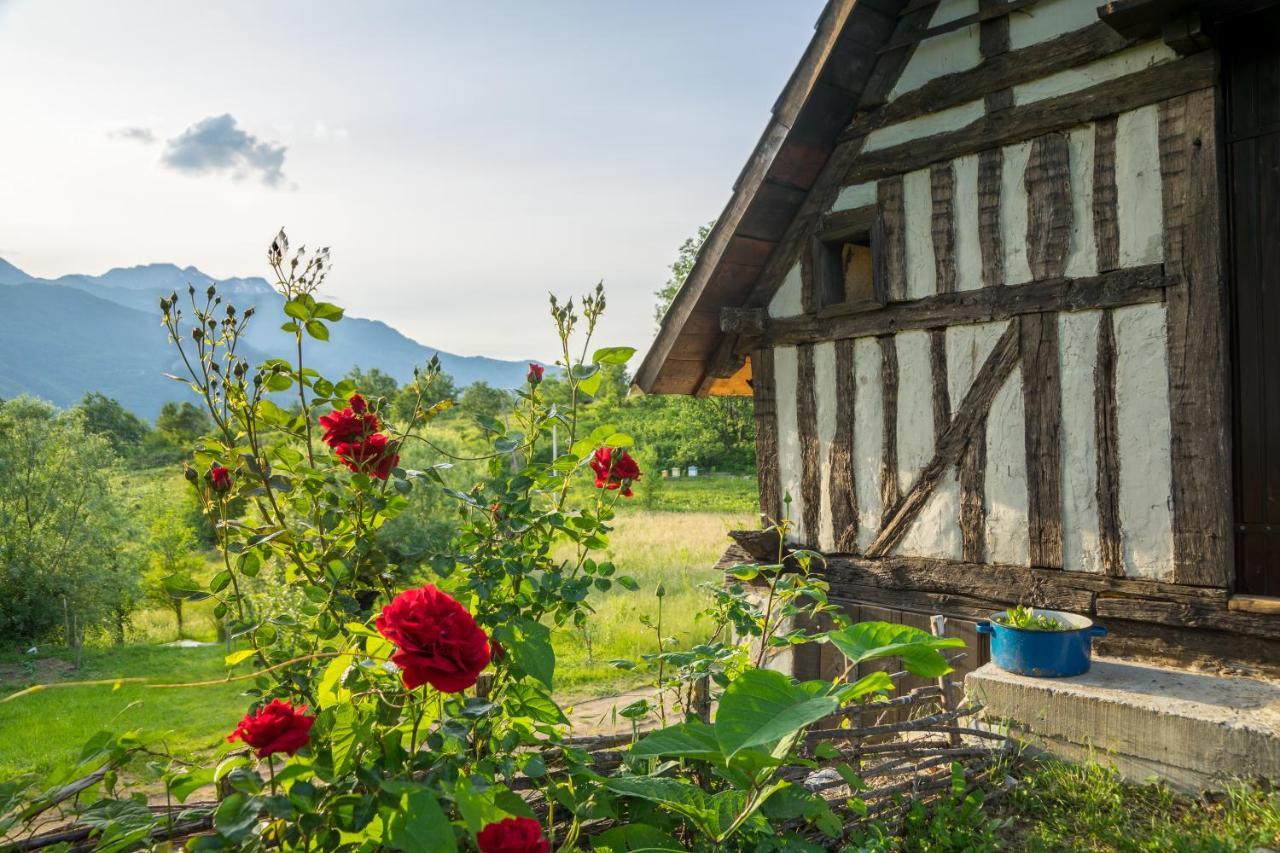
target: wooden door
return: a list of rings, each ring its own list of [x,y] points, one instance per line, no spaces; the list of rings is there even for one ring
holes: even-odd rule
[[[1232,284],[1236,545],[1237,563],[1236,592],[1280,596],[1280,13],[1274,10],[1236,22],[1222,40],[1229,180]]]

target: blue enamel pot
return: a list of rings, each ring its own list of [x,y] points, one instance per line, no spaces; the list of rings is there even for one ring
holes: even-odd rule
[[[1035,609],[1033,613],[1054,618],[1069,629],[1060,631],[1046,631],[1015,628],[1000,624],[997,620],[1005,616],[1004,612],[993,614],[990,621],[980,621],[976,627],[977,633],[990,635],[991,660],[1000,668],[1013,673],[1036,677],[1065,677],[1081,675],[1090,668],[1092,638],[1105,636],[1108,629],[1094,624],[1086,617],[1058,611]]]

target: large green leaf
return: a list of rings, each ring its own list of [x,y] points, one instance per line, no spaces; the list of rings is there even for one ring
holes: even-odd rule
[[[642,823],[634,823],[615,827],[599,834],[591,839],[592,850],[598,853],[665,853],[683,853],[687,848],[682,844],[656,828]]]
[[[549,689],[553,688],[555,657],[551,642],[549,628],[534,620],[522,620],[517,623],[499,627],[494,633],[496,638],[512,656],[516,664],[524,673],[540,682]]]
[[[834,712],[838,706],[838,700],[833,696],[818,692],[824,685],[819,682],[804,685],[796,684],[780,673],[769,670],[748,670],[731,682],[721,698],[714,726],[720,748],[727,760],[743,750],[758,747],[769,749],[803,728]]]
[[[591,359],[597,364],[620,365],[625,364],[635,354],[636,349],[632,347],[620,346],[597,349]]]
[[[714,728],[699,721],[691,721],[663,729],[649,734],[631,748],[631,755],[646,757],[670,756],[712,761],[723,759]]]
[[[826,639],[838,648],[853,664],[890,657],[899,657],[907,671],[916,676],[935,678],[951,672],[952,668],[939,650],[947,648],[964,648],[964,641],[958,638],[941,638],[913,627],[882,622],[863,622],[827,634]]]
[[[401,795],[400,806],[390,818],[384,843],[389,849],[409,851],[429,850],[451,853],[457,849],[452,829],[436,798],[423,786]]]
[[[607,779],[604,783],[605,787],[616,793],[649,801],[685,817],[710,838],[715,838],[720,833],[720,821],[719,814],[722,803],[716,802],[713,797],[691,783],[672,778],[641,776],[621,776]],[[732,791],[724,793],[740,793],[745,802],[745,793]]]

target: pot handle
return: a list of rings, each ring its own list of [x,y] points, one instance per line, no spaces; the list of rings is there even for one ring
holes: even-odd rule
[[[1107,636],[1109,632],[1107,628],[1099,625],[1094,625],[1089,630],[1089,635],[1092,637],[1102,637]]]
[[[990,622],[986,620],[983,620],[976,623],[975,629],[978,634],[994,635],[994,630]]]

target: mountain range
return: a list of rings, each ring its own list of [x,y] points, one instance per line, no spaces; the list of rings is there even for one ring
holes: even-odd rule
[[[291,357],[293,335],[281,331],[283,297],[262,277],[217,280],[195,268],[160,263],[111,270],[99,276],[74,274],[52,279],[36,278],[0,258],[0,400],[28,393],[63,407],[75,404],[86,392],[99,391],[142,416],[152,419],[165,401],[191,399],[191,390],[165,377],[165,373],[182,374],[182,364],[160,324],[159,299],[176,291],[185,302],[188,284],[200,294],[213,283],[224,300],[240,309],[257,308],[240,349],[253,365],[269,357]],[[451,354],[417,342],[380,321],[348,316],[332,327],[328,343],[312,342],[306,365],[335,380],[355,366],[380,369],[402,383],[411,380],[414,367],[422,367],[435,354],[460,388],[480,380],[501,389],[520,386],[527,371],[527,362]]]

